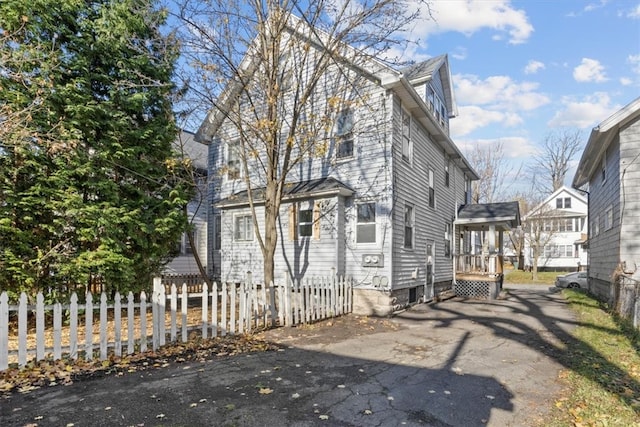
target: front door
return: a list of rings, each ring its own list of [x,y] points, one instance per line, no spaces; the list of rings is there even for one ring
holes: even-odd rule
[[[426,280],[424,292],[424,300],[426,301],[430,300],[434,298],[434,274],[435,248],[434,241],[428,241],[426,248]]]

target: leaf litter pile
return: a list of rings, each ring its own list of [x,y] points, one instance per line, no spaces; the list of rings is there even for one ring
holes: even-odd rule
[[[280,346],[263,340],[251,335],[239,335],[207,339],[193,338],[185,343],[169,344],[155,351],[151,351],[118,357],[112,355],[106,360],[93,360],[87,361],[80,357],[76,360],[72,360],[67,357],[59,360],[47,359],[38,362],[32,361],[22,368],[13,367],[0,373],[0,395],[5,398],[15,392],[26,393],[39,388],[60,385],[69,385],[78,380],[113,375],[119,376],[140,371],[167,367],[170,363],[199,362],[204,362],[216,357],[232,356],[245,353],[270,351],[277,350]]]

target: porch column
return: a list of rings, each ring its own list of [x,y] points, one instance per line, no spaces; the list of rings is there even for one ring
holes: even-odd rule
[[[495,232],[496,230],[494,224],[489,225],[488,241],[489,263],[489,273],[495,273],[496,271],[495,257],[494,256],[496,252]]]

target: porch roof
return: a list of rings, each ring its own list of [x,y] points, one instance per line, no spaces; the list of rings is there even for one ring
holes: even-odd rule
[[[286,183],[284,187],[283,201],[288,201],[309,198],[340,196],[351,196],[354,192],[351,188],[334,178],[329,177],[291,183]],[[222,208],[229,208],[249,205],[248,190],[244,190],[213,203],[215,207]],[[252,189],[254,204],[264,204],[264,197],[265,187]]]
[[[497,231],[506,231],[520,226],[520,215],[518,202],[512,202],[493,203],[483,204],[473,204],[463,205],[459,210],[457,219],[454,222],[455,225],[463,226],[470,230],[486,230],[488,226],[494,225]]]

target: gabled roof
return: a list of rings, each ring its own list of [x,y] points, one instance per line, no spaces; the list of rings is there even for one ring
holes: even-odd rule
[[[416,91],[413,85],[419,83],[420,79],[431,78],[434,72],[440,72],[444,90],[448,111],[458,114],[453,94],[453,87],[450,74],[447,55],[442,55],[407,68],[402,71],[396,70],[373,57],[369,57],[366,63],[356,64],[344,57],[335,56],[336,62],[349,63],[350,67],[383,87],[394,91],[404,105],[412,111],[417,119],[427,130],[436,144],[440,145],[443,149],[473,181],[480,178],[455,144],[429,111],[425,102]],[[261,61],[260,56],[248,53],[239,64],[239,78],[230,82],[221,94],[194,136],[196,140],[205,143],[210,143],[212,138],[217,132],[244,88],[250,83],[253,75],[258,69]],[[303,38],[316,48],[323,49],[323,38],[330,37],[320,30],[310,31],[307,23],[291,14],[287,29],[292,36]],[[344,45],[346,52],[354,51],[353,47]]]
[[[439,56],[434,57],[427,60],[401,69],[400,72],[410,81],[412,85],[417,85],[432,80],[435,73],[439,73],[443,87],[446,107],[450,118],[456,117],[458,113],[453,88],[448,59],[448,55],[444,54]]]
[[[471,230],[479,230],[490,225],[495,225],[497,230],[508,230],[520,226],[520,218],[519,205],[517,201],[512,202],[491,203],[483,204],[473,204],[463,205],[459,210],[455,224],[465,226]]]
[[[317,179],[293,183],[285,184],[283,201],[288,201],[296,199],[302,199],[314,197],[331,196],[341,195],[344,196],[351,196],[354,192],[352,189],[333,177],[325,177]],[[215,205],[216,207],[225,208],[244,206],[249,205],[248,191],[244,190],[219,201]],[[265,187],[253,189],[252,194],[256,204],[263,203]]]
[[[208,160],[208,146],[199,142],[194,139],[194,133],[185,130],[181,130],[177,138],[173,143],[174,150],[190,159],[192,164],[198,171],[206,173]]]
[[[572,187],[579,188],[583,186],[589,182],[591,178],[597,171],[606,150],[621,128],[627,127],[627,125],[640,119],[640,96],[612,115],[592,129],[589,139],[584,150],[575,175],[573,180]]]
[[[574,189],[564,186],[562,186],[551,194],[542,202],[532,209],[525,215],[525,219],[532,216],[539,214],[542,209],[563,193],[566,193],[587,205],[588,202],[586,196]],[[552,207],[549,212],[545,212],[545,216],[554,217],[561,217],[568,216],[567,211],[561,210],[557,210]],[[574,215],[584,215],[584,213],[579,213],[571,211],[570,214]],[[550,212],[553,211],[553,214]]]

